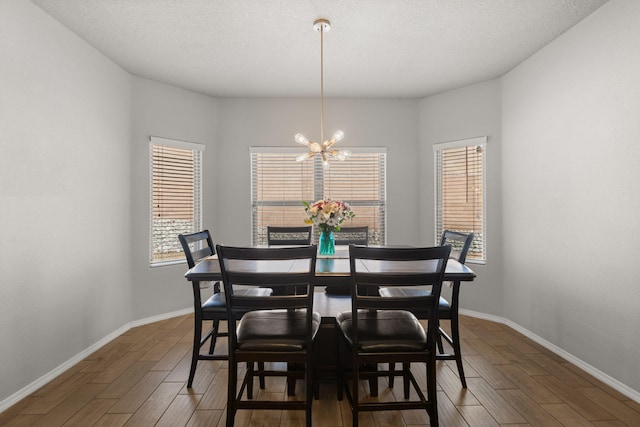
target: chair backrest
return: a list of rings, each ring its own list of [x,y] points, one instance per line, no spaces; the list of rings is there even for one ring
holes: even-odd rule
[[[198,261],[205,257],[207,257],[215,254],[215,249],[209,230],[204,230],[199,232],[188,234],[179,234],[178,237],[183,249],[189,268],[193,268]]]
[[[347,245],[351,244],[358,245],[368,246],[368,226],[359,226],[357,227],[341,227],[339,231],[334,231],[334,240],[336,245]]]
[[[299,245],[309,245],[311,242],[312,230],[312,226],[289,227],[267,226],[267,240],[268,246]]]
[[[445,230],[441,238],[440,246],[449,245],[452,247],[450,256],[463,264],[464,264],[474,236],[474,232],[467,233]]]
[[[317,245],[283,248],[235,247],[216,245],[225,292],[230,325],[241,317],[241,313],[251,310],[263,309],[295,309],[306,308],[310,327],[314,288]],[[260,296],[246,292],[235,292],[238,287],[267,287],[275,290],[271,296]],[[306,292],[293,295],[278,295],[277,288],[294,286],[299,287],[306,287]],[[229,328],[232,333],[234,328]]]
[[[349,246],[351,276],[352,320],[357,325],[358,310],[405,310],[414,312],[427,310],[428,318],[435,320],[437,316],[437,309],[446,265],[450,255],[451,247],[447,245],[443,246],[422,248]],[[358,287],[373,286],[394,287],[431,286],[431,292],[420,295],[402,294],[401,296],[385,297],[378,295],[361,295],[358,291]],[[435,345],[438,324],[434,321],[428,321],[428,347]],[[354,343],[358,340],[354,327]]]

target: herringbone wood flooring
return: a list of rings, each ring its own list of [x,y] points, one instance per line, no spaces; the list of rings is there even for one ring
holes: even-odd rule
[[[131,329],[39,390],[0,414],[0,426],[224,426],[227,376],[226,362],[204,361],[199,362],[193,389],[186,389],[189,368],[193,316],[182,316]],[[505,325],[461,315],[464,358],[468,389],[461,388],[454,362],[438,362],[438,406],[441,426],[640,426],[640,405]],[[320,384],[320,399],[313,403],[314,426],[348,426],[352,424],[347,400],[337,402],[334,382],[327,380]],[[304,426],[304,414],[300,411],[238,411],[236,426]],[[422,426],[430,424],[424,411],[393,411],[360,414],[361,426]],[[260,398],[287,399],[284,380],[268,377],[266,390],[259,390]],[[381,383],[379,399],[401,398],[401,381],[394,390]],[[417,366],[413,368],[424,385],[424,370]],[[362,382],[362,389],[365,394],[369,387]]]

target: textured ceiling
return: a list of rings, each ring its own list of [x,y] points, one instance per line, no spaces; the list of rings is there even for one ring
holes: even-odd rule
[[[501,76],[590,14],[608,0],[261,0],[31,0],[36,4],[91,45],[132,74],[202,93],[220,97],[299,97],[318,96],[320,89],[320,34],[313,30],[313,21],[320,17],[328,18],[333,26],[324,39],[325,75],[325,95],[339,97],[422,97]]]

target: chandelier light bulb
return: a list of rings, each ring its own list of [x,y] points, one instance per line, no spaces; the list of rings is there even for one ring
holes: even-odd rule
[[[307,137],[300,133],[297,133],[294,137],[295,142],[296,142],[302,145],[307,145],[309,141]]]
[[[341,141],[344,137],[344,132],[341,130],[337,130],[331,139],[332,140],[335,142],[333,143]]]
[[[296,161],[299,162],[301,162],[307,160],[309,157],[310,152],[302,154],[301,154],[296,157]]]
[[[336,155],[335,153],[335,158],[338,160],[343,161],[347,159],[351,154],[351,152],[347,150],[342,150],[344,151],[337,151]]]

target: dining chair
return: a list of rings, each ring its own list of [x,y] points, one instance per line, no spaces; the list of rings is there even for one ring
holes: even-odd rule
[[[342,400],[344,392],[347,396],[352,412],[353,427],[358,427],[358,414],[363,411],[373,411],[423,409],[427,411],[431,426],[438,426],[436,383],[436,344],[438,331],[437,308],[443,278],[451,246],[424,248],[394,248],[353,246],[349,248],[351,278],[351,311],[338,313],[336,319],[338,326],[338,400]],[[372,378],[377,382],[378,378],[401,375],[404,379],[404,400],[375,401],[359,398],[359,380]],[[431,286],[432,292],[421,297],[409,296],[383,297],[379,295],[360,295],[358,287],[378,284],[388,287]],[[426,365],[426,398],[411,369],[412,362]],[[427,310],[428,314],[426,330],[411,310],[418,307]],[[351,387],[346,380],[342,358],[351,355]],[[397,362],[402,363],[402,370],[383,370],[378,368],[379,364],[388,363],[390,368]],[[411,400],[411,384],[416,395]],[[375,369],[366,369],[372,365]]]
[[[355,227],[340,227],[340,230],[333,231],[334,237],[335,245],[351,245],[349,244],[368,246],[369,235],[368,230],[368,226],[359,226]]]
[[[243,248],[216,245],[226,298],[229,325],[238,325],[229,329],[229,348],[227,426],[233,426],[237,410],[245,409],[304,410],[306,425],[311,427],[311,415],[313,383],[313,344],[321,322],[321,315],[313,310],[313,300],[317,246],[277,248]],[[275,376],[303,379],[305,383],[304,400],[266,400],[253,398],[254,375]],[[306,286],[306,294],[280,295],[276,292],[268,296],[256,296],[236,293],[239,288],[267,286],[273,288],[302,285]],[[238,363],[247,362],[247,368],[238,391]],[[295,365],[301,370],[281,369],[273,362],[284,362],[287,367]],[[261,369],[260,363],[271,363]],[[258,361],[258,371],[253,369]],[[246,399],[242,398],[246,389]]]
[[[194,308],[194,329],[192,355],[187,387],[191,389],[199,360],[228,360],[228,354],[214,354],[218,337],[228,337],[228,333],[220,331],[220,321],[227,321],[227,315],[226,304],[224,295],[221,291],[219,282],[214,282],[212,286],[213,294],[203,303],[203,290],[210,286],[198,281],[192,281]],[[182,246],[189,268],[193,268],[197,262],[216,253],[210,231],[206,230],[188,234],[179,234],[178,238]],[[212,326],[203,337],[202,335],[204,321],[212,321]],[[268,288],[251,291],[257,294],[266,296],[272,291]],[[201,347],[205,345],[209,340],[209,350],[207,354],[201,354]]]
[[[283,227],[279,226],[267,226],[267,242],[268,246],[299,245],[311,245],[312,227],[310,226]]]
[[[441,296],[439,300],[438,313],[438,321],[445,320],[450,320],[451,335],[450,335],[439,325],[438,329],[439,331],[437,342],[438,346],[438,353],[436,357],[439,360],[455,360],[462,387],[467,388],[466,380],[464,372],[460,342],[459,323],[459,305],[460,281],[455,281],[451,283],[451,301],[449,302],[445,297]],[[443,246],[449,244],[452,248],[450,256],[462,264],[466,261],[467,254],[471,246],[474,236],[473,232],[468,233],[446,230],[442,234],[440,244]],[[429,290],[419,289],[393,288],[388,288],[382,287],[379,291],[382,296],[389,297],[394,297],[402,294],[408,296],[412,295],[417,296],[423,295],[430,292]],[[446,340],[454,352],[445,354],[442,339]],[[413,313],[419,318],[424,319],[426,315],[425,310],[418,310]],[[393,386],[393,378],[390,378],[390,386]]]

